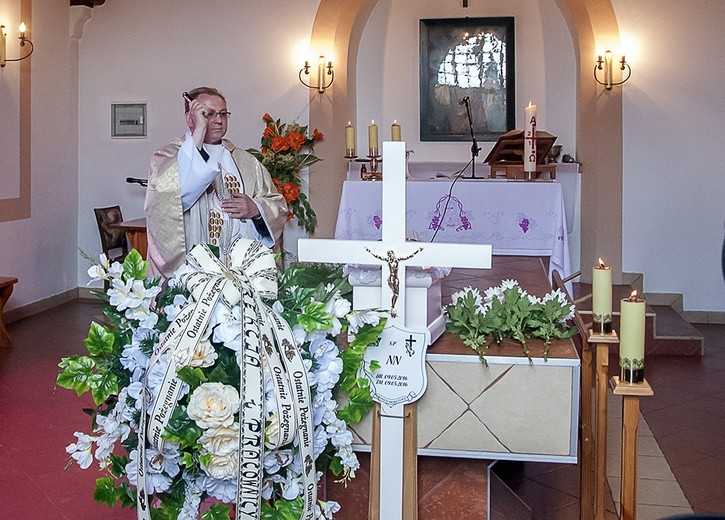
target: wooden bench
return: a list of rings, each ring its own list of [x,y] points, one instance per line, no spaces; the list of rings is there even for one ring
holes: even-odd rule
[[[18,278],[6,277],[0,277],[0,348],[11,348],[11,341],[8,333],[5,327],[3,313],[4,307],[12,293],[14,284],[18,282]]]

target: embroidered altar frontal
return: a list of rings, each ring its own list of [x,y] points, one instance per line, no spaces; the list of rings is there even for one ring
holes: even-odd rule
[[[519,344],[505,342],[503,347],[491,346],[486,356],[489,367],[483,366],[478,356],[455,336],[445,333],[428,351],[426,358],[428,385],[426,393],[418,403],[418,454],[424,455],[489,459],[576,463],[580,377],[580,362],[571,340],[554,340],[547,360],[542,359],[543,345],[540,340],[529,340],[532,364],[522,355]],[[355,448],[365,452],[370,449],[372,419],[369,415],[365,421],[355,426]]]

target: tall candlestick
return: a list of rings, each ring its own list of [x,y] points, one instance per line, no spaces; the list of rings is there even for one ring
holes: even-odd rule
[[[537,125],[537,106],[531,103],[525,108],[525,122],[524,145],[524,172],[536,172],[537,156],[536,129]]]
[[[592,275],[592,303],[593,325],[593,332],[599,334],[607,334],[612,332],[612,292],[611,271],[610,267],[606,266],[601,258],[599,258],[599,264],[593,268]]]
[[[637,291],[633,291],[630,297],[621,300],[620,325],[620,364],[621,372],[619,380],[630,383],[639,383],[644,381],[644,364],[645,324],[645,301],[637,296]]]
[[[346,127],[346,157],[352,157],[356,156],[356,147],[355,143],[356,139],[354,125],[353,127],[350,120]]]
[[[397,123],[397,119],[396,118],[391,126],[391,141],[401,141],[401,126]]]
[[[372,119],[371,124],[368,128],[369,148],[371,150],[369,155],[374,156],[372,155],[377,155],[378,145],[378,127],[376,123]]]

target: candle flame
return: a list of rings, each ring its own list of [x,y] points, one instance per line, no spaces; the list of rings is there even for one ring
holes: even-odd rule
[[[598,263],[600,268],[604,268],[605,266],[605,264],[602,258],[600,256],[598,259]]]
[[[530,101],[529,100],[528,108],[531,108],[532,106],[532,102]]]
[[[397,119],[394,119],[394,120],[393,124],[397,124]]]
[[[373,118],[371,121],[371,125],[375,125],[375,122]]]
[[[351,120],[350,122],[349,120],[347,126],[353,126],[351,124]]]
[[[638,290],[633,290],[630,295],[629,300],[632,301],[637,301]]]
[[[19,32],[22,34],[26,32],[26,24],[23,22],[22,21],[19,27]]]

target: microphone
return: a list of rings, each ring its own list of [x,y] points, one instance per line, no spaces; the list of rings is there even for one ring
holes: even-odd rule
[[[458,103],[459,105],[463,105],[469,102],[470,101],[470,97],[469,96],[465,96],[459,100]]]
[[[136,178],[132,177],[126,177],[126,182],[130,184],[132,183],[136,183],[140,185],[145,187],[148,183],[147,179]]]

